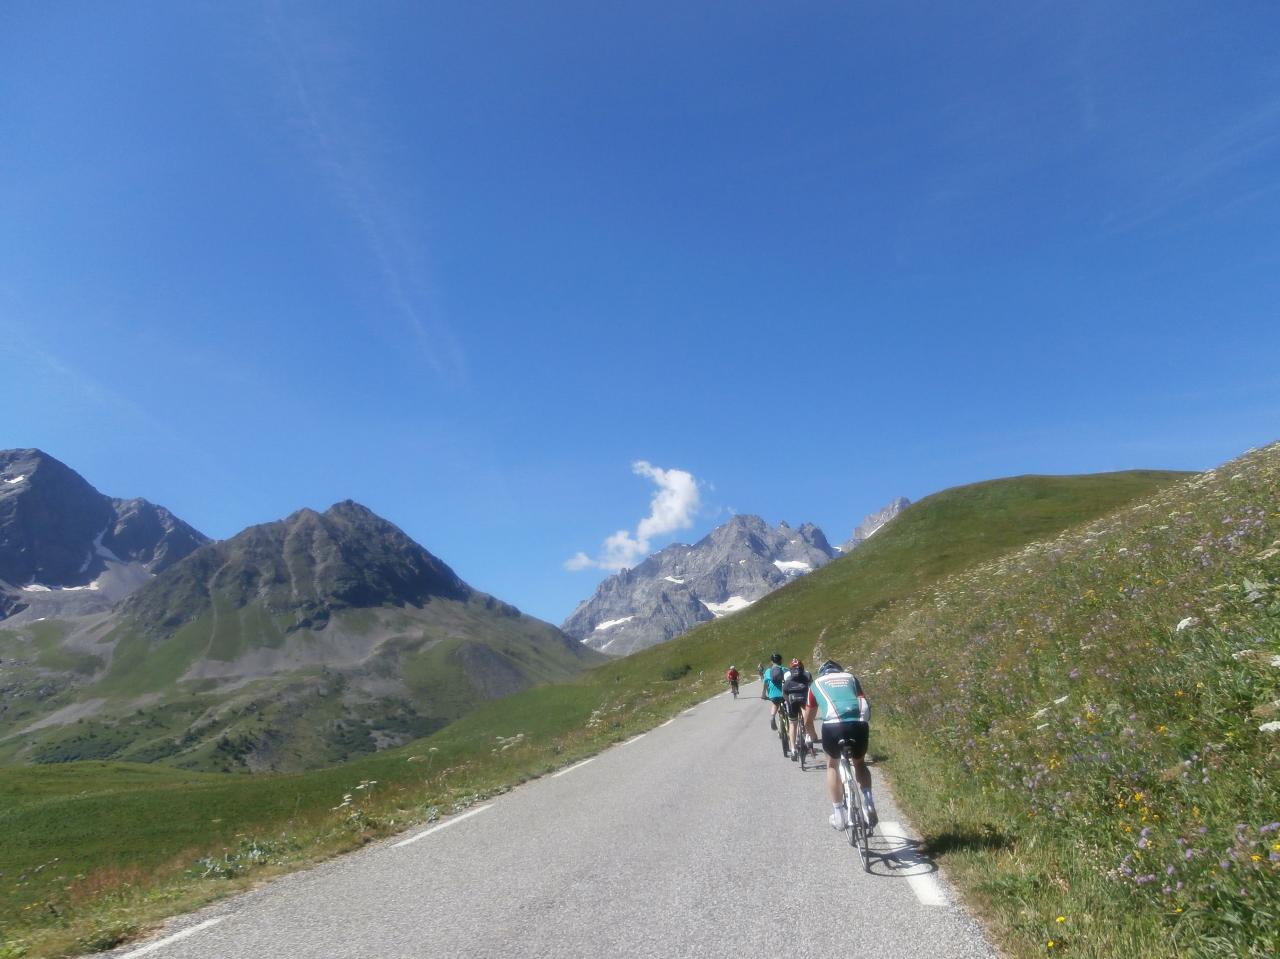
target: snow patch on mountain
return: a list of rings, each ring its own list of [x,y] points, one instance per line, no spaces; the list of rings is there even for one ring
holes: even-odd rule
[[[606,630],[630,621],[635,617],[631,616],[628,616],[619,619],[602,622],[594,628],[594,631],[599,631]]]
[[[718,618],[740,610],[752,605],[752,601],[739,596],[732,596],[723,603],[714,603],[704,602],[703,604]]]
[[[799,560],[785,561],[775,560],[773,565],[783,572],[800,573],[812,571],[813,567],[807,562]]]

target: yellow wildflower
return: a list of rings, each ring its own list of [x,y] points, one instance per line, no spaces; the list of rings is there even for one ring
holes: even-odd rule
[[[1065,923],[1067,917],[1059,915],[1055,921],[1060,924]]]

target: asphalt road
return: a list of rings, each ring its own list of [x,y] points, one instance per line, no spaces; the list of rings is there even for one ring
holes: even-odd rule
[[[169,959],[234,959],[372,957],[720,957],[774,954],[956,959],[995,956],[980,930],[917,850],[886,786],[876,783],[882,826],[872,847],[879,857],[866,873],[852,847],[826,823],[830,808],[821,767],[804,773],[782,757],[762,702],[747,685],[740,699],[718,696],[643,736],[437,824],[418,829],[173,921],[153,939],[114,951],[112,956]]]

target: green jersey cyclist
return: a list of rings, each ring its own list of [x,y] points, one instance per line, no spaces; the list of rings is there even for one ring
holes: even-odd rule
[[[823,663],[810,687],[805,719],[808,730],[813,735],[815,718],[820,718],[822,725],[820,740],[827,757],[827,785],[834,809],[829,821],[835,829],[848,828],[838,767],[840,740],[846,740],[850,745],[856,780],[863,793],[868,825],[874,829],[878,819],[872,796],[872,779],[865,760],[869,737],[869,705],[856,678],[835,661],[829,660]]]

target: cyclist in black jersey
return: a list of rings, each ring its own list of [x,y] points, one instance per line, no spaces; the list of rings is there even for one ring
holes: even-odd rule
[[[794,748],[791,753],[793,761],[799,759],[800,751],[807,748],[803,720],[804,712],[809,696],[809,688],[813,680],[812,675],[805,670],[800,659],[794,657],[783,677],[782,691],[788,717],[791,721],[794,732]]]

